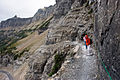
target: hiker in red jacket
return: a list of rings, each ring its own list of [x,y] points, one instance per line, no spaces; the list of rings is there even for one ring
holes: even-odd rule
[[[93,54],[90,49],[90,45],[92,42],[90,38],[88,38],[88,35],[85,35],[86,43],[87,55],[90,55],[88,56],[92,55],[93,55]]]
[[[88,38],[88,35],[85,35],[86,40],[86,44],[87,46],[90,45],[90,38]]]
[[[90,48],[90,38],[88,38],[88,35],[85,35],[86,41],[86,45],[87,47],[85,48],[89,50]]]

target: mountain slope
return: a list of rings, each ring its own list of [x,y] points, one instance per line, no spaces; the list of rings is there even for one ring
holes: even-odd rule
[[[97,76],[96,77],[101,80],[107,80],[111,78],[117,80],[119,79],[119,60],[118,56],[119,52],[119,33],[116,29],[120,30],[119,29],[117,25],[119,24],[119,18],[117,18],[119,11],[119,7],[118,5],[120,4],[118,0],[115,3],[114,0],[109,0],[111,1],[106,0],[102,1],[103,0],[88,0],[90,1],[84,0],[56,0],[55,10],[54,14],[54,18],[49,26],[49,31],[47,36],[46,45],[41,46],[31,58],[29,61],[30,62],[29,66],[29,70],[26,76],[26,80],[37,80],[35,79],[41,80],[45,80],[49,79],[54,80],[54,76],[58,77],[65,76],[63,77],[69,79],[70,76],[69,76],[63,72],[61,75],[58,74],[61,67],[65,60],[71,55],[73,55],[72,58],[74,58],[75,53],[73,53],[73,50],[75,46],[75,45],[70,44],[74,41],[83,42],[81,41],[82,35],[83,33],[87,33],[89,37],[93,40],[94,44],[90,46],[93,47],[96,52],[95,54],[100,54],[102,58],[103,66],[100,59],[98,59],[98,63],[97,65],[93,64],[93,65],[98,67],[100,69],[96,69],[99,75]],[[85,65],[83,69],[79,70],[81,73],[85,73],[89,78],[82,76],[83,74],[78,73],[80,79],[83,80],[92,80],[86,72],[89,71],[91,70],[89,69],[85,72],[82,72],[82,70],[86,69],[87,66],[85,62]],[[83,65],[85,61],[79,63],[79,64]],[[107,75],[105,69],[109,70]],[[70,72],[71,76],[75,74]],[[116,33],[112,37],[113,32]],[[110,10],[114,10],[115,12],[114,13]],[[74,62],[75,63],[71,64],[72,66],[76,63]],[[112,7],[109,7],[111,3]],[[82,57],[81,60],[85,60]],[[115,75],[111,74],[115,72]],[[113,47],[112,45],[117,45]],[[89,64],[92,64],[91,61]],[[96,76],[94,75],[92,78]],[[113,38],[114,36],[115,40]],[[89,66],[92,67],[92,65]],[[108,66],[112,65],[111,66],[111,67]],[[85,55],[80,55],[83,56]]]
[[[50,16],[52,16],[54,11],[54,6],[50,6],[48,7],[43,8],[45,9],[40,9],[36,12],[34,16],[30,18],[20,18],[15,15],[13,18],[8,19],[4,21],[1,21],[0,24],[0,28],[7,28],[12,27],[12,28],[25,26],[38,21],[46,19]]]
[[[20,18],[16,16],[14,17],[9,19],[5,21],[2,21],[0,24],[0,28],[13,27],[14,28],[15,27],[19,27],[25,25],[27,25],[31,23],[32,18]]]
[[[120,71],[119,70],[119,54],[120,50],[119,46],[120,40],[119,41],[120,36],[119,31],[119,24],[120,20],[119,16],[120,6],[119,7],[120,1],[118,0],[56,0],[56,4],[55,4],[53,13],[53,17],[46,20],[41,20],[32,24],[31,23],[30,27],[23,28],[28,30],[32,28],[33,31],[38,31],[41,35],[34,33],[27,37],[19,41],[18,42],[17,49],[22,49],[27,48],[32,45],[31,49],[32,54],[25,50],[21,54],[16,56],[20,56],[19,58],[15,60],[13,69],[16,70],[15,78],[20,78],[21,75],[21,79],[26,80],[78,80],[110,80],[108,79],[119,80],[119,75]],[[87,34],[90,38],[93,43],[90,46],[90,51],[86,50],[83,41],[83,34]],[[42,17],[37,14],[36,13],[36,18],[33,20],[37,20],[37,18],[41,18]],[[6,59],[9,56],[4,56],[3,62],[4,61],[10,61]],[[42,15],[44,15],[44,10],[39,10],[38,12],[42,12]],[[23,75],[21,71],[21,70],[24,70]],[[43,31],[46,30],[45,32]]]
[[[76,45],[71,43],[74,41],[82,42],[81,39],[82,36],[81,35],[86,32],[92,39],[93,35],[93,14],[91,13],[89,13],[89,8],[85,7],[85,4],[84,6],[78,5],[75,7],[75,4],[71,3],[72,2],[61,0],[63,1],[58,2],[56,6],[60,5],[58,9],[57,7],[56,13],[57,11],[59,15],[59,11],[67,12],[66,11],[66,9],[60,10],[63,8],[59,8],[61,7],[64,7],[68,9],[68,10],[68,13],[62,14],[62,15],[60,14],[61,17],[59,19],[58,17],[56,18],[57,15],[54,15],[54,17],[49,26],[49,30],[46,41],[46,45],[41,46],[32,56],[29,60],[29,70],[26,76],[26,80],[37,80],[35,79],[42,80],[46,80],[50,78],[50,77],[54,77],[55,74],[56,76],[58,72],[59,74],[59,69],[61,68],[63,62],[64,65],[64,63],[68,57],[74,58],[74,55],[77,53],[75,52],[74,54],[73,50],[74,49]],[[74,4],[68,6],[64,5],[65,3],[68,4]],[[73,9],[69,9],[68,8],[68,7],[72,7],[73,5],[74,7]],[[61,77],[62,74],[65,74],[63,73],[57,77]],[[99,65],[92,64],[97,67]],[[82,63],[81,61],[80,65],[81,65],[85,62]],[[82,61],[82,58],[78,59],[80,60],[81,59]],[[90,76],[87,74],[86,74],[86,75]],[[94,77],[93,75],[92,79]],[[66,77],[62,78],[65,79],[65,78]],[[66,78],[69,79],[69,78],[70,77]],[[97,69],[96,72],[97,74]],[[72,73],[71,75],[73,76]],[[84,54],[86,54],[85,52]],[[73,56],[71,56],[72,54]],[[74,65],[73,63],[72,65]]]

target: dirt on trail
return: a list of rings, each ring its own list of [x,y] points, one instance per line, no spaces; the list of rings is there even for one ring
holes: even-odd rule
[[[87,51],[89,50],[84,47],[86,46],[81,43],[75,42],[74,45],[75,43],[77,47],[75,47],[79,49],[78,50],[75,56],[73,56],[75,57],[71,59],[66,61],[63,65],[64,67],[64,73],[63,71],[61,77],[60,75],[60,80],[99,80],[98,66],[97,61],[97,59],[98,61],[97,56],[94,49],[90,48],[90,51]]]

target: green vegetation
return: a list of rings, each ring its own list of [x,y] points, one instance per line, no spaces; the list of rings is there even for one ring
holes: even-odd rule
[[[89,7],[91,6],[96,2],[94,1],[89,4],[89,0],[87,0],[87,1],[84,5],[85,7]]]
[[[0,55],[12,54],[12,57],[13,55],[15,60],[20,57],[21,57],[22,54],[23,56],[24,51],[18,54],[14,54],[18,52],[15,52],[16,48],[16,43],[20,40],[24,38],[25,38],[36,30],[43,30],[43,31],[47,29],[50,22],[50,21],[53,17],[50,18],[42,22],[42,24],[38,24],[37,27],[36,25],[34,29],[30,29],[20,30],[0,30]]]
[[[93,9],[90,9],[88,12],[88,14],[91,14],[93,11]]]
[[[29,35],[27,34],[32,32],[32,30],[21,30],[17,32],[14,30],[1,30],[0,33],[0,54],[5,54],[3,55],[8,54],[13,52],[11,51],[16,49],[15,45],[14,47],[13,44],[15,44],[17,41],[22,39],[28,36]]]
[[[36,30],[43,29],[41,30],[46,30],[50,22],[50,20],[54,17],[49,18],[51,19],[47,19],[47,20],[42,22],[42,24],[38,24],[35,28],[36,29],[30,29],[26,30],[28,29],[24,30],[18,30],[20,31],[12,30],[0,30],[0,55],[3,54],[5,55],[6,54],[12,53],[13,50],[16,50],[16,45],[14,45],[16,42],[26,37],[30,34],[34,32]],[[21,55],[17,55],[15,56],[19,56]]]
[[[50,22],[49,19],[48,21],[44,22],[41,26],[40,28],[42,28],[47,27]]]
[[[88,7],[89,6],[89,2],[88,0],[85,4],[85,7]]]
[[[52,71],[47,75],[51,76],[56,73],[58,73],[56,72],[60,69],[63,62],[65,58],[65,55],[61,54],[56,54],[54,58],[55,63],[52,69]]]
[[[91,14],[93,12],[92,5],[96,2],[91,2],[89,5],[89,0],[87,0],[87,1],[84,5],[88,11],[88,14]]]
[[[26,30],[22,30],[18,32],[19,33],[15,35],[21,39],[25,38],[26,37],[27,37],[26,31],[27,32]]]
[[[36,25],[40,27],[36,27],[39,29],[47,28],[50,22],[53,17],[52,17],[46,21],[42,22],[42,24],[40,25]]]
[[[72,52],[71,52],[70,55],[70,57],[72,57],[76,54]]]
[[[25,49],[21,52],[17,54],[14,55],[14,60],[16,60],[16,59],[21,57],[24,53],[24,52],[28,52],[30,50],[26,48],[27,49]]]

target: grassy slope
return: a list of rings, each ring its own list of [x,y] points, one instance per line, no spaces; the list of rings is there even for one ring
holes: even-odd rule
[[[37,49],[43,44],[45,43],[45,37],[47,36],[48,30],[44,31],[42,34],[38,35],[37,32],[36,32],[21,40],[17,42],[17,45],[16,46],[18,47],[19,51],[20,49],[23,50],[26,48],[30,47],[30,52],[32,53]],[[17,80],[17,79],[21,80],[25,80],[25,76],[24,76],[26,73],[28,69],[28,63],[26,62],[16,70],[13,70],[13,66],[6,67],[2,68],[0,67],[1,70],[4,70],[10,72],[15,79]],[[0,79],[2,76],[3,75],[0,75]]]
[[[47,37],[48,30],[45,31],[39,35],[37,31],[36,31],[31,34],[30,34],[26,37],[18,41],[14,44],[11,45],[17,48],[16,51],[22,52],[23,51],[27,48],[28,49],[29,47],[29,52],[32,53],[34,53],[35,50],[39,48],[39,47],[45,43],[46,35]],[[17,79],[21,80],[25,80],[24,77],[24,76],[26,73],[28,69],[28,65],[27,62],[22,65],[16,70],[13,69],[13,66],[5,67],[2,68],[0,67],[1,70],[5,70],[11,73],[14,78]],[[38,29],[43,26],[40,25],[42,25],[52,17],[49,17],[48,19],[40,21],[33,23],[32,23],[29,25],[24,26],[19,29],[18,28],[15,30],[26,30],[33,29],[31,30]],[[10,30],[8,28],[4,30]]]
[[[48,26],[47,24],[49,24],[49,22],[52,18],[52,16],[49,17],[49,18],[42,20],[32,23],[26,27],[24,26],[25,27],[21,29],[24,30],[33,30],[31,31],[35,30],[35,32],[34,32],[25,38],[22,39],[18,41],[14,44],[12,46],[17,48],[16,52],[17,51],[21,52],[26,49],[31,49],[29,50],[32,54],[37,48],[41,47],[39,46],[45,43],[44,40],[45,42],[45,36],[46,36],[48,31],[43,32],[41,35],[38,34],[37,29],[39,29],[43,27]]]
[[[43,44],[45,43],[45,38],[47,35],[48,30],[46,30],[46,31],[39,35],[37,31],[33,33],[27,37],[21,40],[20,40],[15,44],[17,48],[17,51],[22,51],[27,48],[31,50],[28,50],[33,53],[33,52]]]

